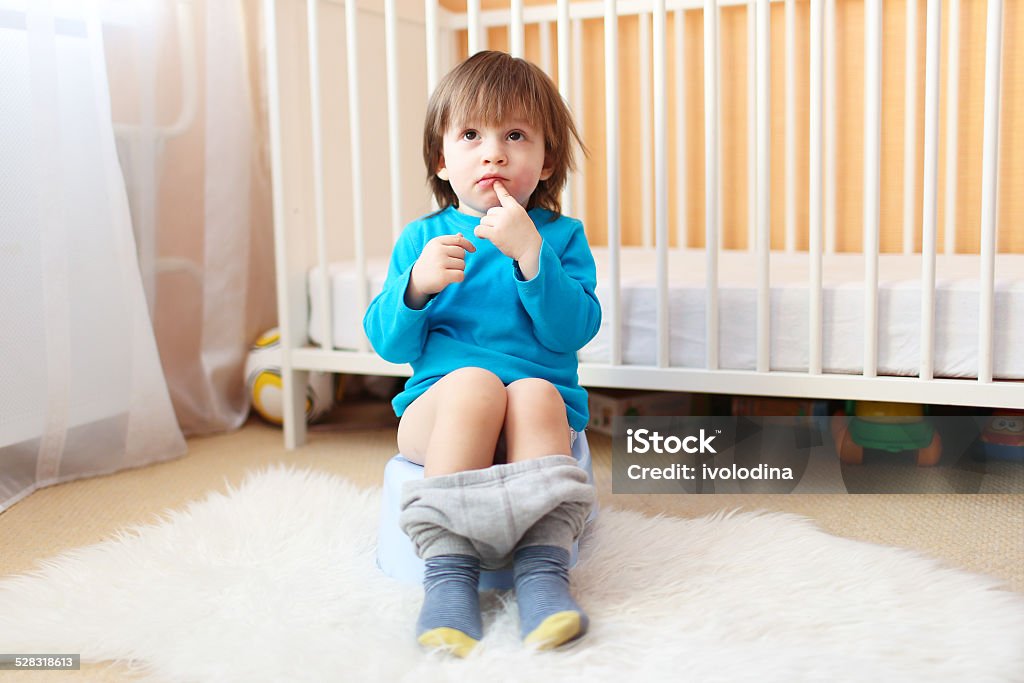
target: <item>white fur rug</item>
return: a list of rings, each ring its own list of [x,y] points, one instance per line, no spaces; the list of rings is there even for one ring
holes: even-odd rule
[[[275,469],[252,475],[239,489],[216,493],[155,525],[135,528],[114,539],[53,558],[35,573],[0,581],[0,647],[6,652],[81,652],[84,661],[128,660],[167,681],[569,681],[913,681],[1010,681],[1024,678],[1024,597],[999,590],[991,579],[944,567],[910,552],[827,536],[805,519],[783,514],[731,514],[700,519],[648,518],[630,512],[604,509],[588,531],[573,578],[575,592],[592,619],[591,633],[569,650],[544,653],[526,652],[518,641],[516,607],[507,594],[486,594],[485,639],[475,655],[464,661],[421,652],[411,633],[421,598],[419,587],[401,585],[380,574],[373,563],[379,492],[360,490],[340,478],[320,473]]]

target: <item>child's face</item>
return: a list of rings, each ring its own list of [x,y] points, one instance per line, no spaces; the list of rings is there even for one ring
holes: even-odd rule
[[[494,180],[498,179],[521,205],[525,206],[540,181],[550,177],[553,170],[545,165],[545,145],[542,131],[523,120],[516,119],[494,126],[471,121],[462,125],[449,127],[443,138],[443,154],[437,173],[438,178],[449,181],[459,201],[458,211],[475,216],[484,216],[489,208],[501,206],[493,187]]]

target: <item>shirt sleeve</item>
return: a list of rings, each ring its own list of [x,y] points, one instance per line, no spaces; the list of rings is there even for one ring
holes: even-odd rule
[[[405,302],[405,295],[412,269],[421,250],[413,234],[414,230],[406,229],[399,238],[393,250],[386,279],[382,291],[372,300],[363,320],[364,331],[374,350],[384,359],[393,363],[410,363],[421,356],[427,336],[429,311],[433,298],[421,310],[410,309]]]
[[[516,273],[517,286],[521,302],[532,320],[535,334],[543,345],[555,352],[576,352],[597,334],[601,320],[601,308],[595,293],[596,281],[596,267],[581,224],[577,222],[563,252],[560,257],[546,240],[541,245],[538,274],[531,280],[523,281],[520,273]]]

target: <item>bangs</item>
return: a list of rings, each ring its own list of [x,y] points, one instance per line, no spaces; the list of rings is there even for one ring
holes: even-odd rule
[[[543,130],[545,137],[550,137],[550,131],[546,130],[544,113],[548,108],[543,93],[536,88],[536,80],[523,63],[513,65],[520,68],[505,69],[496,75],[492,69],[489,73],[482,69],[474,69],[467,73],[458,93],[450,101],[450,108],[441,124],[446,128],[455,126],[460,127],[473,122],[488,125],[497,125],[512,120],[521,120]]]

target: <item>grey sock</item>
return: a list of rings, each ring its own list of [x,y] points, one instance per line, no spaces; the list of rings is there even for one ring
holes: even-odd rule
[[[425,593],[424,602],[417,623],[417,636],[421,638],[425,634],[436,629],[454,629],[477,641],[481,639],[483,634],[479,600],[479,589],[480,561],[475,557],[467,555],[443,555],[430,558],[425,561],[424,584]]]
[[[514,558],[514,580],[519,610],[522,636],[527,643],[537,645],[542,649],[552,648],[583,635],[588,627],[588,618],[572,597],[569,590],[568,566],[570,557],[569,550],[556,546],[526,546],[516,550]]]

